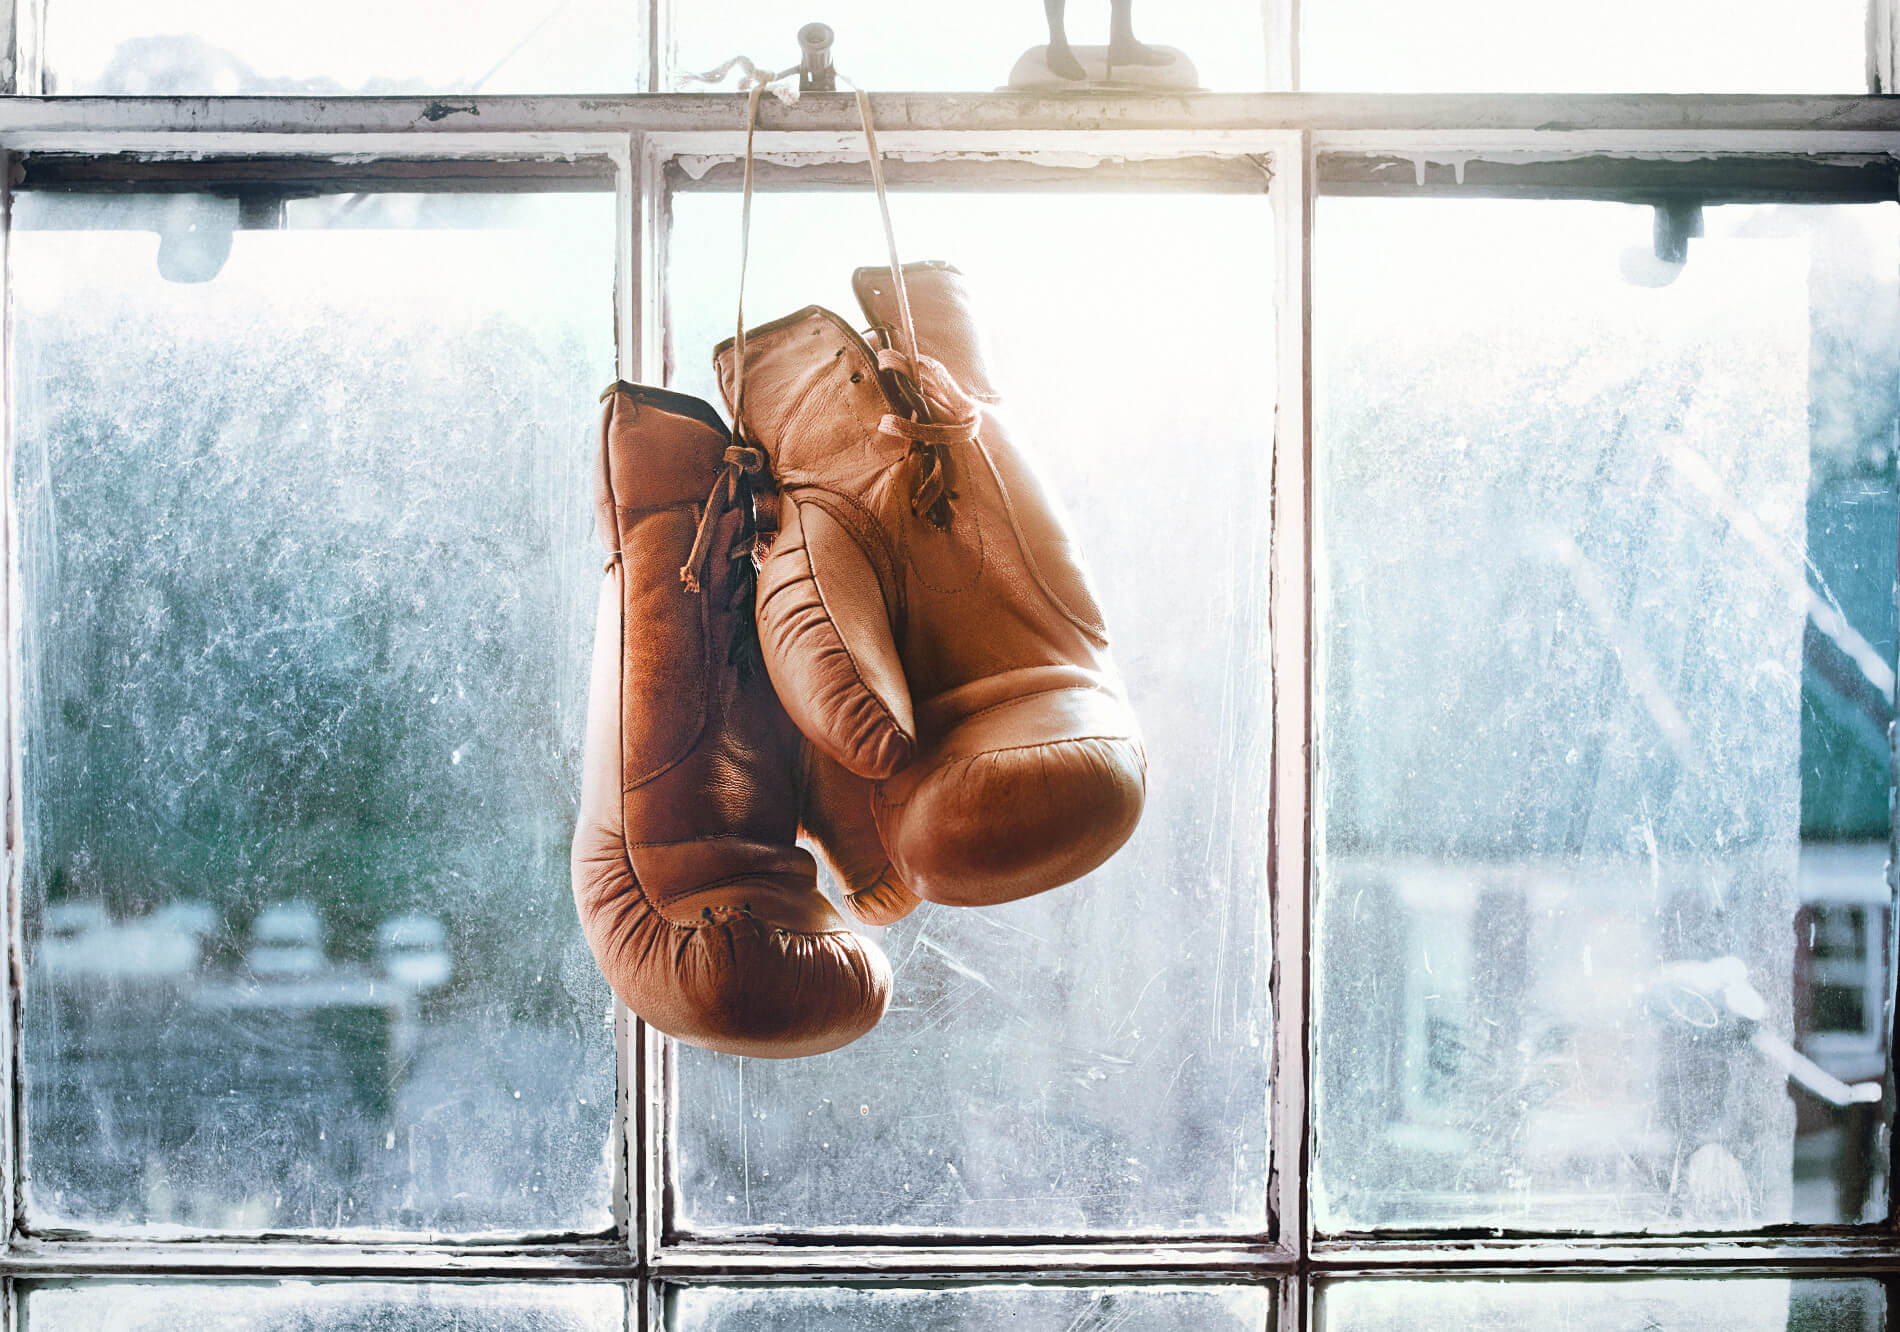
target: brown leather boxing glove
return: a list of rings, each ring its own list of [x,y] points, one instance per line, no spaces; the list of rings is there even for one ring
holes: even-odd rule
[[[747,442],[763,450],[779,489],[776,533],[761,561],[757,591],[758,629],[767,666],[784,706],[804,733],[851,771],[875,779],[877,827],[903,881],[924,899],[955,905],[994,904],[1056,887],[1096,868],[1126,841],[1138,821],[1145,794],[1145,755],[1110,657],[1105,625],[1064,521],[984,400],[994,401],[960,275],[945,264],[905,266],[919,357],[874,348],[838,315],[813,306],[720,345],[714,360]],[[890,329],[905,322],[890,269],[861,270],[854,283],[872,325]]]
[[[889,1000],[892,973],[881,950],[849,929],[817,888],[814,857],[794,844],[802,823],[822,848],[864,916],[895,919],[914,901],[896,881],[873,826],[868,785],[812,751],[780,708],[763,671],[753,664],[747,610],[752,588],[744,469],[728,461],[728,432],[710,404],[665,390],[617,384],[601,416],[598,522],[611,559],[601,596],[591,683],[580,814],[572,851],[573,887],[584,933],[612,989],[637,1015],[681,1041],[735,1054],[788,1057],[820,1053],[848,1043],[877,1024]],[[719,552],[702,584],[683,589],[679,572],[696,544]]]

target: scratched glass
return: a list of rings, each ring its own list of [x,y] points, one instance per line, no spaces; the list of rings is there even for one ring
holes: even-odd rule
[[[982,1332],[1007,1325],[1014,1332],[1109,1332],[1140,1327],[1145,1332],[1258,1332],[1270,1326],[1272,1299],[1266,1287],[1127,1286],[1110,1288],[1036,1287],[1018,1285],[940,1290],[873,1289],[838,1287],[685,1287],[666,1292],[665,1332],[949,1332]]]
[[[1300,7],[1302,89],[1313,91],[1404,92],[1866,93],[1868,10],[1864,0],[1804,0],[1796,7],[1779,0],[1599,0],[1583,6],[1525,5],[1513,0],[1462,0],[1426,6],[1395,0],[1312,0]]]
[[[578,935],[567,875],[597,565],[585,436],[594,394],[612,370],[612,195],[329,196],[290,203],[279,227],[239,225],[256,214],[205,195],[25,195],[16,199],[12,243],[22,768],[27,1216],[34,1227],[559,1232],[609,1227],[610,999]]]
[[[681,1222],[693,1229],[881,1226],[1067,1232],[1157,1229],[1257,1231],[1265,1226],[1269,1044],[1266,820],[1270,733],[1266,574],[1274,352],[1271,212],[1264,195],[899,195],[896,233],[907,257],[953,259],[972,282],[1020,439],[1075,519],[1150,756],[1147,811],[1132,841],[1095,875],[1048,894],[987,911],[926,906],[880,935],[897,973],[891,1012],[871,1035],[832,1055],[796,1061],[747,1061],[681,1048],[678,1120]],[[874,205],[866,192],[770,194],[758,203],[748,308],[760,321],[816,301],[850,313],[849,272],[884,254]],[[677,384],[707,395],[712,344],[730,333],[739,201],[731,194],[678,194],[669,251]]]
[[[1889,757],[1895,646],[1897,370],[1900,366],[1900,209],[1883,206],[1709,208],[1682,264],[1659,257],[1652,209],[1602,202],[1325,200],[1316,295],[1318,626],[1315,1219],[1324,1232],[1440,1225],[1559,1230],[1701,1230],[1884,1217],[1888,1157],[1880,1101],[1887,1076]]]
[[[1068,86],[1033,49],[1048,45],[1051,35],[1043,7],[1025,0],[941,0],[904,6],[902,22],[892,22],[892,9],[876,0],[838,0],[807,13],[770,0],[729,0],[725,4],[674,6],[669,70],[672,86],[686,92],[706,86],[692,76],[715,71],[723,62],[742,54],[774,72],[800,63],[799,28],[809,19],[820,18],[835,31],[832,59],[839,74],[867,89],[893,91],[991,91],[1008,86],[1019,67],[1024,77],[1050,87]],[[1142,5],[1132,15],[1134,46],[1116,71],[1105,67],[1103,49],[1111,40],[1109,6],[1093,1],[1068,5],[1062,28],[1087,78],[1239,92],[1265,88],[1268,52],[1264,7],[1255,0],[1214,0],[1193,5]],[[1138,63],[1179,52],[1179,56],[1159,65]],[[1134,50],[1143,45],[1152,49],[1145,58]]]
[[[292,1280],[288,1281],[154,1282],[112,1281],[21,1283],[21,1332],[245,1332],[624,1332],[626,1297],[621,1287],[608,1283],[408,1283]]]
[[[21,9],[44,54],[44,93],[53,94],[210,95],[628,93],[640,91],[646,52],[645,5],[612,0],[459,0],[451,8],[424,0],[333,0],[321,6],[301,7],[242,0],[52,0]]]
[[[1888,1325],[1886,1291],[1879,1281],[1854,1278],[1787,1279],[1746,1278],[1541,1280],[1537,1279],[1366,1279],[1321,1283],[1316,1300],[1317,1326],[1325,1332],[1515,1332],[1532,1327],[1544,1332],[1884,1332]]]

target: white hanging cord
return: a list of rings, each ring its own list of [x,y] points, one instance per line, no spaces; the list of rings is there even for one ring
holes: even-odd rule
[[[771,86],[800,73],[801,67],[796,65],[776,73],[765,73],[750,57],[739,55],[727,60],[712,70],[701,73],[689,73],[682,76],[688,82],[716,86],[724,83],[735,68],[742,72],[736,91],[747,91],[755,87],[768,87],[780,100],[789,104],[798,101],[799,89],[795,83],[788,88]]]
[[[737,56],[702,78],[720,82],[737,65],[746,69],[740,86],[748,88],[746,143],[743,172],[740,270],[735,341],[733,403],[735,435],[745,436],[744,399],[746,348],[744,305],[754,188],[755,140],[759,99],[769,88],[783,100],[796,101],[798,91],[794,85],[789,96],[770,85],[800,72],[798,65],[767,78],[761,76],[753,61]],[[886,239],[889,265],[897,299],[904,346],[896,349],[911,369],[913,379],[918,378],[918,347],[905,278],[897,247],[868,92],[840,73],[836,80],[854,92],[866,140],[868,160]]]
[[[887,243],[888,257],[906,346],[898,349],[914,363],[919,350],[902,265],[899,257],[883,174],[881,158],[876,139],[869,96],[866,91],[840,77],[855,94],[867,143],[868,158]]]

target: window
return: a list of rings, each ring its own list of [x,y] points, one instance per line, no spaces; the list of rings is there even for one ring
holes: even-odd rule
[[[1834,1185],[1849,1166],[1821,1146],[1841,1116],[1790,1067],[1796,1009],[1812,1013],[1811,1053],[1850,1080],[1881,1079],[1880,1064],[1814,1043],[1848,1019],[1865,1034],[1867,987],[1883,977],[1865,942],[1884,901],[1894,528],[1892,416],[1867,405],[1894,382],[1900,211],[1895,205],[1708,206],[1681,266],[1656,260],[1654,207],[1593,201],[1323,199],[1318,226],[1332,239],[1316,279],[1319,704],[1316,1030],[1340,1033],[1317,1061],[1315,1214],[1342,1230],[1468,1224],[1556,1229],[1697,1230],[1874,1218],[1875,1198],[1839,1213]],[[1883,1177],[1885,1144],[1842,1149]]]
[[[1046,27],[1032,5],[835,11],[837,66],[874,96],[903,255],[957,262],[981,300],[1009,410],[1081,530],[1150,750],[1150,804],[1134,841],[1086,882],[992,911],[927,908],[881,932],[898,998],[863,1041],[809,1061],[745,1061],[670,1044],[614,1006],[578,934],[566,877],[596,579],[588,438],[598,389],[617,375],[714,397],[709,353],[734,320],[744,102],[690,78],[736,53],[790,66],[795,26],[769,7],[609,3],[326,11],[293,27],[253,6],[21,4],[0,128],[5,186],[9,903],[6,1316],[22,1329],[939,1329],[1886,1328],[1892,1275],[1893,727],[1900,541],[1900,119],[1891,92],[1893,6],[1661,5],[1558,33],[1475,3],[1418,16],[1355,0],[1219,4],[1136,16],[1143,39],[1190,51],[1203,93],[997,91]],[[757,321],[815,301],[849,312],[848,273],[884,255],[849,99],[765,100],[747,307]],[[1077,44],[1109,16],[1075,6]]]
[[[264,226],[243,226],[243,202],[214,195],[20,190],[12,210],[17,542],[21,571],[21,879],[28,941],[23,1038],[26,1215],[40,1227],[415,1231],[447,1234],[608,1229],[612,1060],[605,985],[578,963],[562,888],[578,758],[574,664],[588,637],[592,578],[587,461],[565,445],[585,433],[592,366],[612,359],[613,194],[328,194],[285,201]]]
[[[882,933],[902,988],[872,1035],[821,1059],[754,1062],[683,1047],[678,1056],[679,1227],[695,1232],[898,1228],[1010,1233],[1250,1232],[1266,1210],[1270,938],[1263,825],[1270,740],[1265,586],[1205,575],[1231,559],[1265,558],[1255,519],[1268,505],[1273,382],[1234,404],[1224,390],[1274,362],[1274,324],[1265,318],[1211,348],[1200,334],[1241,308],[1274,308],[1273,210],[1264,171],[1253,194],[1106,194],[1086,189],[898,193],[894,211],[902,242],[915,254],[957,253],[998,333],[987,353],[1020,430],[1059,444],[1039,455],[1060,476],[1087,552],[1138,549],[1160,527],[1171,535],[1137,564],[1103,563],[1101,593],[1129,690],[1141,702],[1153,789],[1136,838],[1082,887],[980,912],[922,910]],[[752,309],[794,308],[815,298],[849,310],[848,277],[878,233],[869,199],[792,187],[755,204]],[[740,202],[733,193],[683,189],[674,194],[667,291],[675,351],[695,348],[698,363],[675,363],[672,381],[716,397],[709,355],[737,295],[731,248]],[[1173,437],[1208,460],[1232,459],[1222,493],[1207,497],[1201,473],[1151,441]],[[1202,236],[1198,248],[1171,245],[1182,233]],[[1057,329],[1094,329],[1087,344]]]

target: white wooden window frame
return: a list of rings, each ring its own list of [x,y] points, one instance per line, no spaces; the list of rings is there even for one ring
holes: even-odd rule
[[[866,1236],[726,1240],[670,1234],[668,1121],[674,1081],[668,1041],[618,1009],[615,1234],[595,1240],[461,1244],[97,1240],[32,1234],[19,1194],[21,973],[17,711],[10,681],[4,712],[12,756],[5,768],[9,1015],[0,1027],[5,1113],[0,1116],[0,1175],[9,1227],[0,1273],[9,1278],[289,1276],[473,1279],[589,1278],[625,1284],[631,1326],[659,1328],[665,1284],[705,1282],[1246,1282],[1274,1288],[1280,1328],[1311,1326],[1316,1283],[1386,1275],[1866,1274],[1900,1279],[1900,1235],[1891,1216],[1877,1227],[1778,1227],[1750,1234],[1561,1236],[1418,1233],[1315,1237],[1307,1207],[1309,1066],[1308,977],[1312,771],[1311,322],[1315,200],[1320,191],[1585,193],[1639,198],[1645,185],[1690,174],[1707,197],[1892,198],[1900,164],[1900,102],[1869,96],[1377,96],[1278,92],[1167,97],[882,94],[873,103],[886,151],[938,155],[946,172],[1039,153],[1207,163],[1247,157],[1270,165],[1276,222],[1279,406],[1274,438],[1271,603],[1275,738],[1272,806],[1273,1060],[1271,1211],[1252,1235],[1019,1239],[948,1232],[901,1244]],[[743,144],[743,100],[728,94],[664,93],[668,0],[654,0],[648,31],[652,93],[618,97],[188,98],[0,98],[0,222],[10,214],[10,181],[22,156],[114,163],[123,180],[191,158],[346,179],[353,163],[457,162],[465,181],[504,177],[520,160],[590,158],[608,163],[619,204],[615,316],[620,376],[657,383],[663,374],[665,167],[674,157],[735,155]],[[794,106],[764,103],[761,150],[818,159],[859,150],[855,110],[846,97],[808,95]],[[1296,88],[1297,0],[1267,0],[1271,87]],[[35,0],[0,0],[0,21],[9,24],[0,68],[36,87],[31,37]],[[1870,88],[1895,87],[1897,0],[1873,0],[1869,24]],[[9,643],[17,643],[20,583],[10,576],[5,593]],[[11,392],[0,388],[5,464],[11,473]],[[5,1316],[17,1317],[8,1280]]]

